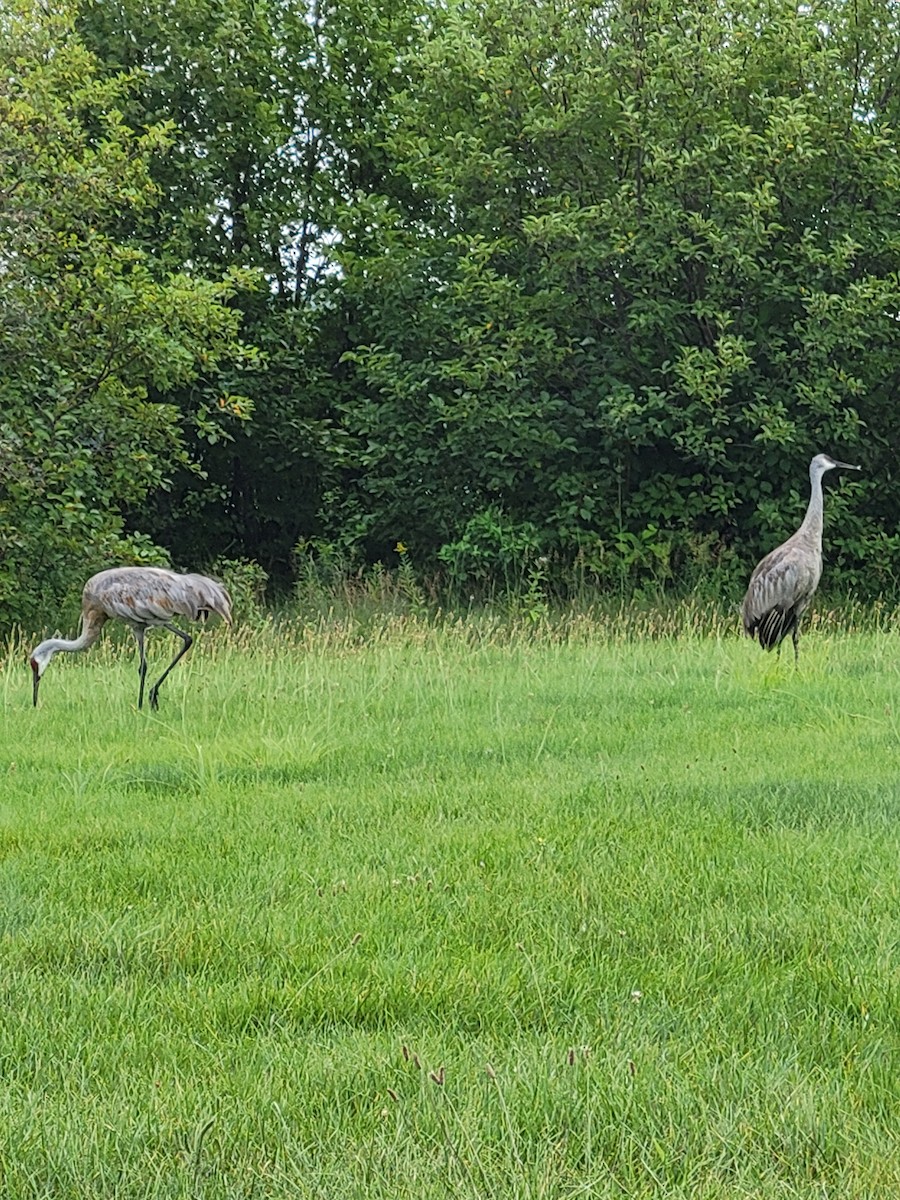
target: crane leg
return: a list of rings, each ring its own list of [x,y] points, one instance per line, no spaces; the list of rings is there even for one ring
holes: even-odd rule
[[[799,668],[799,649],[798,645],[799,641],[799,622],[795,622],[792,632],[792,638],[794,650],[795,665],[795,669]]]
[[[138,708],[141,709],[143,705],[145,682],[147,671],[147,663],[145,654],[144,639],[145,630],[142,628],[134,628],[134,634],[138,644],[139,652],[139,691]]]
[[[183,658],[191,648],[193,643],[193,638],[182,629],[176,629],[174,625],[163,625],[162,629],[167,629],[172,634],[178,635],[185,644],[181,648],[150,690],[150,707],[155,709],[160,707],[160,685],[178,661]]]

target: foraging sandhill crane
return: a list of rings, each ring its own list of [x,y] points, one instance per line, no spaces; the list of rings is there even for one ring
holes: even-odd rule
[[[753,571],[741,609],[745,634],[758,639],[765,651],[778,647],[779,655],[782,640],[790,633],[793,641],[796,666],[799,660],[798,645],[800,620],[816,591],[822,572],[823,496],[822,475],[832,468],[859,470],[858,466],[836,460],[825,454],[819,454],[810,461],[811,494],[805,517],[799,528],[788,540],[764,557]]]
[[[82,598],[81,634],[77,639],[50,638],[40,643],[30,654],[30,664],[33,674],[33,704],[37,705],[40,680],[53,655],[58,651],[76,652],[85,649],[95,643],[107,619],[120,619],[130,626],[138,643],[140,684],[138,708],[142,708],[147,667],[143,638],[148,628],[159,627],[176,634],[183,643],[167,668],[149,691],[150,709],[157,709],[159,688],[172,669],[192,645],[192,637],[171,623],[174,617],[182,616],[194,621],[216,612],[226,623],[231,624],[231,600],[225,588],[217,582],[201,574],[179,574],[165,569],[149,567],[121,567],[102,571],[90,578],[85,585]]]

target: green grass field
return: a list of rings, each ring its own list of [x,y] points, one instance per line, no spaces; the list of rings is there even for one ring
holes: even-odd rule
[[[900,1193],[900,656],[895,632],[845,633],[822,625],[804,640],[800,672],[731,634],[620,638],[592,621],[570,621],[564,636],[475,622],[441,627],[394,618],[364,636],[356,629],[207,631],[163,687],[160,713],[136,712],[137,675],[128,639],[50,664],[36,711],[22,651],[10,652],[0,674],[5,744],[0,769],[2,936],[0,1035],[0,1194],[7,1198],[332,1198],[885,1197]],[[171,639],[157,632],[147,642],[161,666]]]

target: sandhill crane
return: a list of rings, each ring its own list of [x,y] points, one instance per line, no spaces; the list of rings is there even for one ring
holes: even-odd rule
[[[120,619],[130,626],[138,643],[140,684],[138,708],[142,708],[147,667],[143,637],[149,627],[162,627],[177,635],[183,643],[167,668],[149,691],[150,708],[157,709],[159,688],[172,669],[192,645],[192,637],[171,623],[174,616],[182,616],[195,621],[214,612],[231,625],[231,600],[225,588],[217,582],[201,574],[178,574],[169,570],[150,567],[121,567],[102,571],[90,578],[85,585],[82,598],[81,634],[77,639],[50,638],[40,643],[30,654],[30,664],[33,674],[33,704],[37,706],[40,680],[53,655],[58,651],[74,652],[85,649],[95,643],[107,619]]]
[[[819,454],[810,461],[811,495],[804,520],[796,532],[784,543],[764,557],[753,571],[741,609],[745,634],[759,640],[761,646],[768,651],[778,646],[779,653],[782,640],[790,633],[792,637],[796,664],[799,660],[798,645],[800,619],[807,608],[817,588],[822,572],[823,493],[821,476],[832,468],[859,470],[860,467],[836,460],[825,454]]]

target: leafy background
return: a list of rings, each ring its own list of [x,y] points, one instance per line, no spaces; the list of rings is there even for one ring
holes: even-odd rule
[[[898,101],[900,18],[890,5],[749,0],[742,4],[623,0],[611,4],[373,0],[305,7],[255,0],[173,6],[158,0],[42,4],[13,0],[0,29],[0,622],[34,624],[78,587],[87,570],[117,561],[170,561],[178,567],[244,563],[284,590],[312,563],[341,573],[410,564],[435,593],[535,584],[563,594],[577,587],[738,591],[753,560],[792,529],[804,512],[807,460],[822,449],[864,466],[861,478],[828,483],[829,581],[863,595],[891,595],[900,534],[893,431],[898,362]]]

